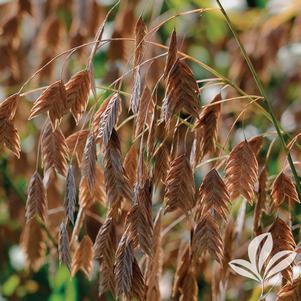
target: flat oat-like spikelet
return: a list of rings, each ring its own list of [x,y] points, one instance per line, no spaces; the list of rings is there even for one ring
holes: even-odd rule
[[[123,165],[125,171],[126,171],[129,181],[130,184],[133,189],[136,181],[137,174],[138,156],[138,152],[137,148],[134,143],[130,148],[125,157]]]
[[[55,129],[64,115],[68,111],[67,95],[64,83],[60,80],[50,85],[38,98],[35,102],[31,110],[30,114],[29,119],[31,119],[44,112],[48,111],[49,116],[53,129]]]
[[[126,232],[125,232],[122,237],[120,241],[116,252],[115,259],[115,266],[114,270],[116,287],[116,293],[119,297],[123,296],[126,298],[130,299],[132,290],[133,276],[133,264],[135,259],[133,251],[132,244]]]
[[[81,164],[83,155],[84,154],[84,150],[88,136],[89,136],[89,130],[80,130],[71,135],[66,138],[66,143],[68,147],[70,155],[74,152],[76,156],[77,161],[79,165]]]
[[[145,181],[143,185],[136,184],[134,196],[134,204],[132,208],[127,217],[129,221],[130,225],[130,234],[133,239],[134,245],[135,247],[138,243],[143,252],[150,256],[151,256],[152,241],[153,233],[152,210],[152,203],[150,189],[150,185],[149,181]]]
[[[7,119],[12,120],[14,117],[16,112],[18,101],[20,97],[19,94],[13,94],[0,103],[0,119]]]
[[[167,201],[165,211],[165,213],[173,211],[177,209],[181,209],[186,215],[191,210],[194,205],[195,193],[194,181],[191,166],[186,154],[180,154],[171,162],[166,181],[166,195]]]
[[[83,271],[87,278],[90,278],[91,276],[93,265],[93,244],[89,236],[85,235],[81,241],[73,256],[72,260],[71,275],[74,276],[79,270]]]
[[[106,108],[112,97],[113,96],[109,96],[102,102],[94,116],[93,121],[93,131],[96,137],[98,136],[99,132],[100,122],[103,117],[104,112],[106,109]]]
[[[265,166],[264,166],[261,171],[259,177],[259,186],[257,196],[257,200],[255,208],[254,216],[253,229],[255,233],[260,230],[260,226],[262,213],[266,208],[267,198],[267,171]]]
[[[123,198],[128,198],[126,199],[132,200],[132,190],[130,186],[129,182],[122,165],[121,151],[120,146],[120,142],[116,131],[113,129],[110,141],[105,149],[104,158],[104,173],[106,189],[108,204],[112,207],[118,209]]]
[[[155,157],[155,164],[153,170],[153,182],[154,186],[158,186],[161,183],[165,183],[168,168],[169,160],[169,151],[167,146],[166,143],[162,143],[159,147],[154,157]]]
[[[163,256],[162,248],[161,244],[162,240],[161,230],[162,226],[161,220],[162,216],[162,209],[158,213],[154,223],[153,237],[152,244],[151,256],[147,258],[147,261],[145,273],[147,291],[146,292],[146,301],[160,301],[160,297],[159,281],[161,273],[162,268]]]
[[[71,271],[71,259],[69,242],[68,233],[66,227],[64,223],[61,223],[59,231],[59,239],[58,250],[60,263],[64,263],[67,267],[70,273]]]
[[[66,180],[66,184],[64,201],[64,205],[66,216],[68,216],[69,220],[74,224],[74,215],[76,199],[76,189],[73,166],[71,162],[68,167],[67,175]]]
[[[53,131],[51,124],[49,123],[43,131],[41,139],[41,148],[43,163],[45,170],[52,169],[50,168],[55,168],[58,173],[62,175],[66,175],[67,163],[67,146],[64,135],[59,128],[58,128]]]
[[[177,57],[177,41],[176,32],[174,28],[170,39],[168,53],[166,60],[164,72],[164,78],[167,78],[171,69],[176,61]]]
[[[201,219],[196,226],[194,230],[192,241],[192,245],[191,247],[193,256],[197,258],[202,255],[206,253],[206,251],[220,263],[222,262],[223,246],[223,241],[220,233],[219,226],[214,218],[210,213],[206,213]]]
[[[133,277],[131,293],[132,299],[133,297],[139,301],[144,301],[145,299],[145,285],[143,275],[138,264],[136,259],[134,257],[133,268]]]
[[[0,119],[0,148],[4,145],[16,156],[19,158],[21,149],[20,144],[20,138],[18,134],[17,130],[14,125],[12,120],[4,119]]]
[[[142,81],[140,73],[140,68],[139,66],[142,61],[143,57],[144,45],[144,38],[146,34],[147,29],[145,24],[142,19],[142,17],[140,17],[137,22],[136,24],[135,31],[135,45],[134,62],[134,66],[135,70],[134,77],[132,92],[130,102],[130,109],[134,112],[132,113],[137,113],[139,105],[141,93],[141,83]]]
[[[104,146],[105,147],[108,145],[112,132],[117,122],[118,117],[119,113],[120,103],[120,97],[118,93],[115,93],[111,98],[108,103],[103,113],[100,118],[99,125],[98,138],[101,138]]]
[[[230,196],[231,200],[234,200],[241,195],[252,205],[255,186],[257,180],[258,172],[258,165],[256,157],[252,149],[247,141],[243,141],[236,146],[231,152],[228,159],[226,167],[226,178],[228,189]]]
[[[104,274],[100,278],[99,291],[99,295],[103,294],[106,290],[111,290],[114,295],[115,289],[114,262],[115,258],[115,254],[117,246],[116,243],[116,236],[113,219],[109,216],[99,230],[94,245],[94,258],[100,261],[100,271]]]
[[[45,236],[41,226],[38,223],[36,219],[32,219],[26,223],[22,232],[21,237],[21,245],[25,253],[26,259],[27,264],[29,268],[35,271],[39,270],[44,260],[46,249],[45,240]]]
[[[89,187],[87,178],[82,178],[80,182],[79,189],[79,202],[81,207],[83,208],[87,208],[91,207],[94,202],[97,201],[104,204],[105,197],[104,186],[104,176],[102,170],[97,165],[96,168],[96,181],[97,185],[94,185],[94,189],[92,193],[91,192]]]
[[[299,277],[295,279],[292,283],[288,283],[281,288],[277,295],[277,297],[276,301],[300,301],[301,299],[301,278],[299,275]]]
[[[135,137],[136,137],[141,133],[143,129],[146,124],[149,128],[150,127],[151,119],[153,113],[154,107],[154,103],[152,97],[151,92],[147,86],[145,86],[145,87],[142,94],[138,109],[137,118],[135,125]]]
[[[230,198],[227,189],[226,185],[221,178],[216,170],[217,169],[212,169],[205,177],[200,187],[198,198],[198,204],[197,202],[195,217],[196,221],[199,221],[203,215],[209,212],[215,217],[222,220],[226,221],[229,214],[228,206],[230,202]]]
[[[257,156],[260,151],[262,147],[263,141],[263,137],[261,136],[256,136],[248,140],[248,142],[253,151],[256,156]]]
[[[293,251],[295,250],[296,245],[292,232],[290,228],[281,218],[277,217],[275,221],[269,230],[272,236],[273,240],[273,244],[272,255],[284,250]],[[281,272],[283,277],[290,282],[292,282],[293,278],[292,279],[293,275],[292,266],[289,266],[288,268]]]
[[[206,106],[201,113],[195,127],[196,131],[200,131],[202,135],[196,135],[196,138],[199,137],[202,139],[200,141],[196,141],[199,145],[201,151],[200,158],[204,157],[207,153],[213,153],[216,149],[218,122],[221,110],[221,103],[214,104],[216,102],[221,101],[221,95],[219,94],[209,103],[215,105]],[[198,162],[201,160],[197,160]]]
[[[91,193],[93,193],[95,184],[96,170],[97,153],[96,152],[96,140],[93,133],[91,132],[87,139],[84,151],[83,165],[82,172],[83,177],[87,179],[88,185]]]
[[[46,196],[46,192],[44,188],[43,181],[41,177],[37,171],[36,170],[31,178],[28,189],[28,194],[26,204],[26,212],[25,214],[27,222],[34,218],[38,216],[43,220],[45,221],[46,211],[47,207]]]
[[[283,172],[281,172],[277,177],[274,182],[272,188],[272,208],[273,210],[278,209],[283,202],[287,202],[290,206],[291,204],[292,206],[293,202],[300,202],[299,199],[294,183],[293,184],[292,179]]]
[[[72,77],[66,84],[67,99],[68,107],[70,107],[71,112],[75,119],[76,123],[78,123],[82,114],[86,109],[88,103],[88,99],[91,85],[90,80],[89,72],[87,70],[83,70],[72,76]]]
[[[166,93],[165,97],[163,101],[162,110],[162,116],[166,123],[170,122],[171,118],[182,110],[184,110],[189,114],[197,118],[199,113],[199,89],[196,81],[190,68],[182,61],[178,59],[174,64],[169,74],[167,81]]]

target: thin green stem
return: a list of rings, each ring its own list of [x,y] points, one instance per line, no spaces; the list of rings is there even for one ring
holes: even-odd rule
[[[246,62],[254,79],[254,80],[259,91],[263,97],[263,105],[266,110],[269,114],[279,137],[283,148],[287,156],[288,161],[295,180],[297,190],[300,198],[301,198],[301,187],[298,175],[291,156],[290,152],[287,147],[284,135],[282,135],[281,127],[278,122],[272,107],[271,103],[268,98],[263,85],[257,74],[253,65],[250,59],[233,26],[227,14],[220,1],[221,0],[216,0],[218,4],[235,39]]]

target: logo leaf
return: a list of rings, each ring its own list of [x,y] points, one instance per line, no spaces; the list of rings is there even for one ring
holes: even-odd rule
[[[255,267],[249,262],[245,260],[241,259],[236,259],[231,261],[230,260],[229,264],[232,269],[239,274],[243,276],[254,280],[258,282],[260,282],[263,280],[257,271],[256,266]]]
[[[275,275],[284,270],[293,262],[297,254],[295,252],[286,250],[276,253],[269,262],[264,275],[264,279],[266,279],[270,278]],[[275,265],[274,264],[281,259],[282,257],[283,259]]]

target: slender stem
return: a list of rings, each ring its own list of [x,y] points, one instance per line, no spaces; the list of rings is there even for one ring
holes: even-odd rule
[[[268,98],[262,83],[258,76],[252,63],[233,26],[227,14],[220,1],[221,0],[216,0],[219,6],[234,37],[247,64],[254,79],[257,87],[259,91],[264,98],[263,100],[263,104],[266,110],[270,115],[273,124],[276,130],[281,142],[283,148],[287,156],[288,161],[295,180],[296,186],[298,193],[300,199],[301,197],[301,187],[298,175],[291,156],[290,152],[287,147],[284,135],[282,135],[281,128],[278,122],[272,107],[271,103]]]

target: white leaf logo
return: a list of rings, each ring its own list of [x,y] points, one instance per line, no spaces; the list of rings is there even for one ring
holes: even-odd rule
[[[264,233],[254,238],[250,243],[248,247],[248,253],[249,261],[241,259],[236,259],[229,262],[230,267],[237,273],[245,277],[255,280],[263,285],[264,281],[276,275],[290,266],[294,260],[297,254],[294,251],[284,250],[275,254],[268,262],[267,261],[271,254],[273,247],[273,241],[271,233]],[[264,266],[267,262],[266,268],[263,270]]]

